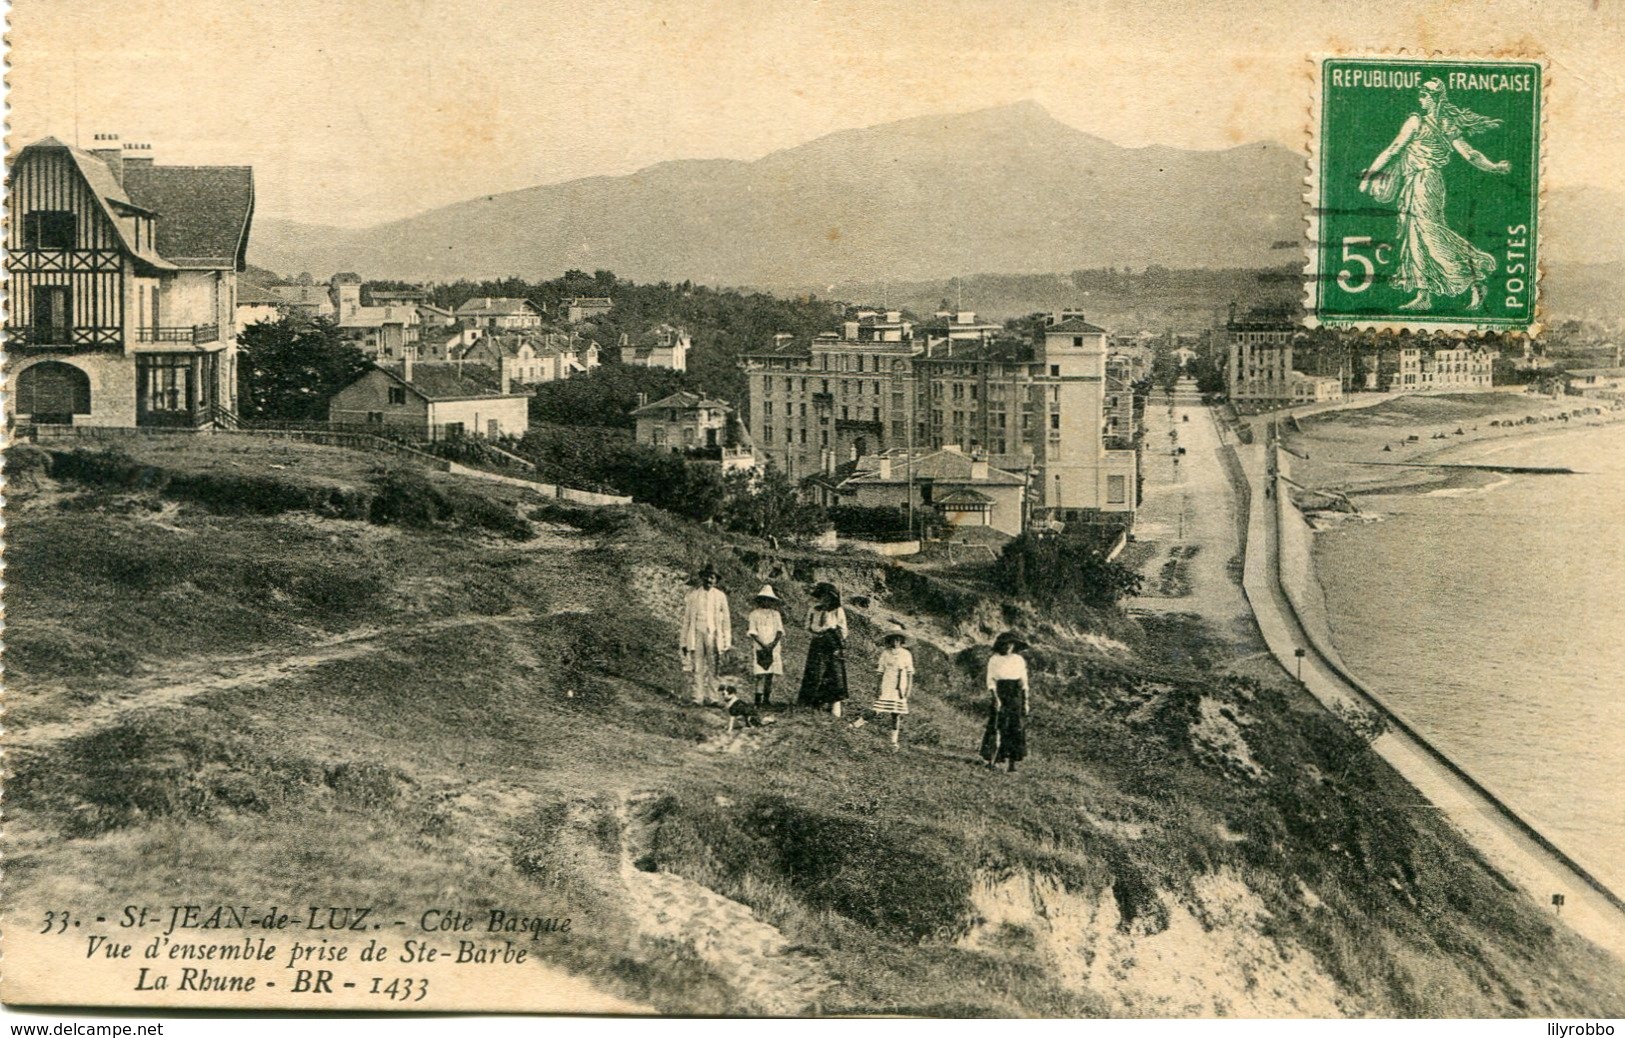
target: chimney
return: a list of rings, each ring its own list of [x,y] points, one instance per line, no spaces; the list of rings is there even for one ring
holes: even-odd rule
[[[121,186],[123,182],[123,148],[119,142],[119,134],[98,133],[94,135],[96,146],[90,152],[105,163]]]
[[[403,357],[402,364],[402,376],[405,381],[410,383],[413,378],[414,359],[411,351],[406,351]]]
[[[971,469],[971,479],[974,481],[986,481],[989,477],[989,462],[984,458],[976,458],[972,460]]]
[[[509,395],[511,392],[511,371],[509,365],[499,361],[500,373],[500,391],[502,395]]]
[[[139,143],[127,142],[123,146],[122,164],[127,168],[132,166],[151,167],[154,161],[151,151],[152,147],[151,143]]]
[[[879,479],[886,481],[891,479],[892,473],[892,462],[890,458],[884,457],[880,459],[878,473]]]
[[[637,406],[640,408],[646,406],[648,402],[648,396],[646,392],[639,392],[637,395]]]

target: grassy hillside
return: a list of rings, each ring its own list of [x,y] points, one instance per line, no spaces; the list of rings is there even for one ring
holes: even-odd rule
[[[1625,969],[1518,896],[1351,733],[1280,676],[1242,677],[1211,652],[1180,652],[1123,616],[1033,617],[986,586],[851,555],[775,552],[640,508],[593,511],[525,501],[339,450],[266,446],[220,438],[107,452],[17,450],[8,461],[9,868],[12,912],[87,895],[130,904],[184,890],[188,900],[355,903],[403,913],[457,894],[472,905],[529,904],[575,917],[571,935],[539,946],[547,961],[631,1002],[667,1012],[1174,1015],[1620,1016],[1625,1007]],[[721,569],[742,631],[748,591],[771,579],[799,618],[813,580],[835,579],[851,604],[854,702],[872,691],[877,624],[899,615],[917,635],[918,695],[898,754],[878,731],[786,709],[770,727],[729,737],[721,714],[681,703],[674,620],[686,573],[707,560]],[[985,709],[978,678],[991,632],[1012,623],[1034,632],[1033,758],[1018,775],[988,774],[973,759]],[[799,675],[807,640],[791,631],[786,671]]]

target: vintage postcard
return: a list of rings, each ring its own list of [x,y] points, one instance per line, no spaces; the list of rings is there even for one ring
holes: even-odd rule
[[[9,25],[4,354],[4,853],[0,1001],[58,1022],[83,1009],[779,1017],[1534,1018],[1571,1023],[1625,1016],[1625,524],[1625,15],[1616,3],[793,0],[787,3],[506,0],[14,0]]]

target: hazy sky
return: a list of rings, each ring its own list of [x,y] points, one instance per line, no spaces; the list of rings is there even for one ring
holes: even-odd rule
[[[1380,2],[1117,3],[954,0],[823,0],[570,3],[442,0],[15,0],[12,16],[11,147],[51,134],[89,146],[96,131],[152,143],[159,162],[251,164],[255,169],[260,215],[361,226],[477,195],[592,175],[615,175],[674,158],[755,158],[828,131],[1035,99],[1061,121],[1120,144],[1218,148],[1264,138],[1302,149],[1309,91],[1307,54],[1320,49],[1531,49],[1549,60],[1547,184],[1625,187],[1625,24],[1619,0]]]

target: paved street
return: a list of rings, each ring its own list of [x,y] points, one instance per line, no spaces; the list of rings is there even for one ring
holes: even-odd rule
[[[1129,608],[1171,613],[1193,613],[1208,621],[1214,633],[1231,639],[1239,646],[1260,648],[1251,612],[1240,587],[1241,540],[1238,497],[1219,455],[1223,433],[1210,408],[1202,405],[1192,392],[1179,392],[1172,398],[1156,390],[1146,406],[1143,499],[1134,530],[1138,540],[1155,548],[1143,567],[1144,593],[1128,602]],[[1186,448],[1183,457],[1172,453],[1179,447]]]

